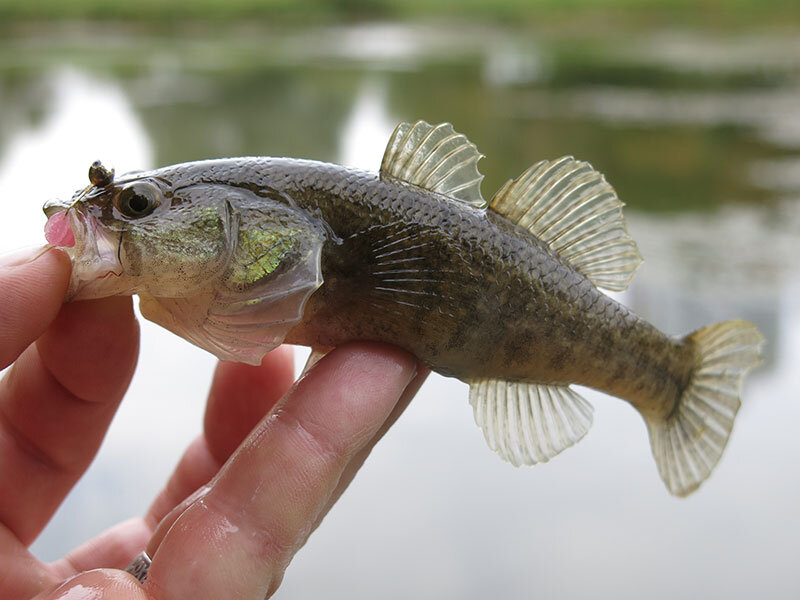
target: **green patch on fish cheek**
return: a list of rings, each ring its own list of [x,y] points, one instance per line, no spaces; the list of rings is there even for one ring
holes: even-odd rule
[[[239,238],[226,279],[227,284],[231,287],[242,288],[253,284],[274,272],[292,251],[296,244],[296,236],[301,232],[293,229],[280,231],[268,230],[247,229],[239,231]]]
[[[163,293],[177,285],[191,283],[199,284],[222,267],[228,242],[225,224],[217,208],[210,207],[196,207],[191,213],[171,215],[166,218],[158,218],[129,224],[125,232],[124,248],[126,260],[125,269],[129,275],[143,277],[148,280],[147,288],[154,294]]]

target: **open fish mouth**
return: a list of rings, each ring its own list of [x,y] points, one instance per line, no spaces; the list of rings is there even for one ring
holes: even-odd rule
[[[46,209],[48,219],[45,229],[47,241],[54,246],[62,249],[69,255],[72,265],[72,271],[67,300],[91,299],[124,293],[131,283],[122,278],[123,271],[119,251],[121,233],[110,230],[99,223],[94,217],[85,214],[78,209],[66,207],[55,211]]]

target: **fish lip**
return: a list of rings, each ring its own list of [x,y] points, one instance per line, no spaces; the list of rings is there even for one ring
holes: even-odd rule
[[[55,200],[49,200],[43,204],[42,209],[48,220],[56,214],[68,209],[70,203],[66,203],[63,201],[53,199]]]
[[[67,253],[72,263],[72,270],[67,297],[68,301],[74,300],[98,298],[110,295],[105,288],[109,286],[97,285],[99,281],[121,276],[123,271],[119,255],[120,236],[115,231],[107,229],[92,216],[85,213],[76,207],[71,208],[48,203],[43,207],[49,218],[66,210],[69,225],[75,239],[75,245],[60,248]]]

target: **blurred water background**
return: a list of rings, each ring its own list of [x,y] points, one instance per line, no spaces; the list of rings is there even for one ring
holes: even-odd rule
[[[799,401],[800,305],[800,9],[789,3],[577,2],[528,12],[525,3],[466,4],[463,12],[434,1],[441,10],[426,18],[420,3],[373,13],[360,2],[298,3],[281,18],[281,2],[259,11],[246,2],[189,4],[140,2],[136,7],[93,1],[24,4],[0,2],[0,251],[43,242],[41,204],[85,186],[87,166],[98,157],[121,173],[189,160],[238,155],[283,155],[332,161],[376,170],[391,130],[400,120],[450,121],[480,147],[485,197],[537,160],[570,154],[593,163],[617,189],[646,262],[621,300],[668,333],[681,334],[707,323],[740,316],[756,323],[767,337],[765,364],[748,379],[733,438],[712,479],[686,501],[670,497],[658,477],[642,421],[626,403],[586,390],[596,409],[594,427],[585,440],[546,465],[515,470],[488,451],[471,415],[465,384],[433,375],[404,416],[374,452],[354,484],[292,564],[277,598],[674,598],[800,598],[795,557],[800,556]],[[113,523],[144,511],[191,439],[200,431],[204,397],[214,363],[212,357],[145,321],[141,357],[133,385],[93,465],[32,549],[50,561]],[[70,19],[48,19],[51,9]]]

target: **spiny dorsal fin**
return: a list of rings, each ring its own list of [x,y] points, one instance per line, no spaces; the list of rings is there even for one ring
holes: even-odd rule
[[[601,174],[592,168],[590,164],[570,157],[563,157],[552,161],[545,160],[535,164],[516,179],[508,181],[495,195],[490,204],[490,208],[530,231],[599,287],[617,291],[626,289],[642,259],[636,244],[628,234],[622,212],[623,204]]]
[[[537,384],[530,384],[489,379],[482,379],[470,382],[470,402],[473,407],[475,421],[483,431],[488,444],[500,457],[516,466],[545,462],[581,439],[588,431],[592,423],[592,406],[568,387]]]
[[[481,195],[480,186],[483,176],[477,169],[477,163],[482,156],[474,145],[462,134],[455,132],[450,123],[431,125],[423,120],[413,124],[401,122],[395,129],[387,145],[381,165],[381,177],[389,176],[459,200],[477,208],[485,208],[487,203]]]

